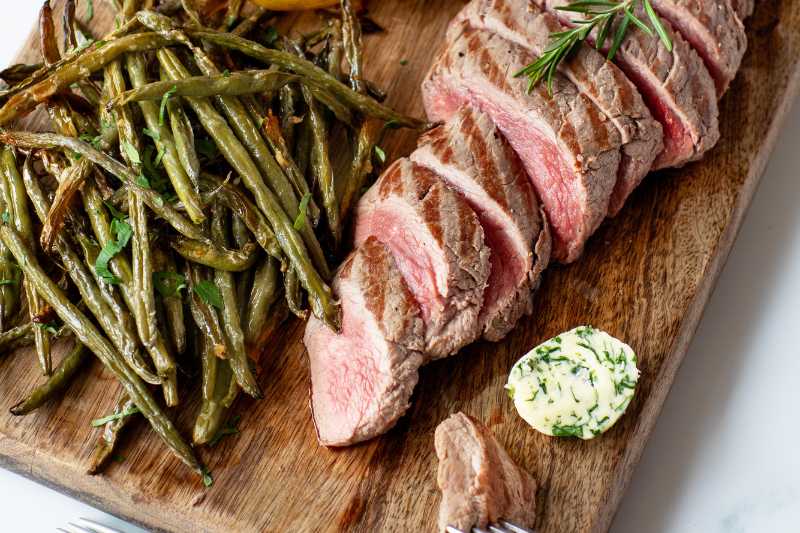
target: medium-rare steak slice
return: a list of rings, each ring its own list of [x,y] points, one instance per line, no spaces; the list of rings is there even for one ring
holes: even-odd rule
[[[578,258],[588,237],[595,231],[606,215],[619,164],[621,139],[618,130],[594,104],[560,73],[553,73],[551,97],[545,84],[537,84],[527,93],[528,79],[514,78],[513,74],[537,58],[529,50],[490,32],[465,28],[463,33],[454,37],[436,61],[423,84],[423,100],[427,114],[432,121],[449,119],[463,102],[469,102],[489,114],[521,159],[538,197],[544,206],[553,233],[553,258],[566,264]]]
[[[663,148],[663,136],[661,124],[653,118],[635,86],[615,65],[590,46],[584,44],[573,57],[559,62],[558,69],[612,121],[620,132],[622,143],[622,156],[607,215],[612,217],[618,213],[627,197],[649,171],[654,159]],[[472,28],[488,30],[529,49],[537,56],[541,56],[544,49],[554,40],[547,36],[565,29],[552,15],[543,12],[530,0],[472,0],[461,11],[451,23],[448,36],[462,31],[460,21],[467,20]]]
[[[744,26],[737,16],[729,0],[651,0],[651,4],[660,17],[667,20],[693,48],[703,60],[716,85],[717,97],[721,98],[738,71],[747,43]]]
[[[523,313],[531,313],[531,292],[536,287],[540,274],[549,262],[551,244],[548,225],[539,214],[539,205],[521,162],[489,116],[465,103],[447,123],[425,134],[419,139],[420,147],[409,156],[411,160],[432,170],[466,201],[477,215],[484,232],[484,241],[490,250],[491,273],[484,294],[484,304],[477,319],[485,339],[495,342],[501,340],[514,326]]]
[[[682,166],[701,157],[703,153],[713,147],[719,137],[716,90],[713,80],[697,54],[679,34],[673,30],[668,21],[661,20],[672,45],[672,51],[668,50],[654,30],[652,36],[634,24],[629,24],[621,45],[614,57],[613,61],[639,89],[640,93],[652,114],[664,127],[664,150],[656,157],[652,169]],[[534,0],[541,8],[545,8],[563,24],[575,27],[569,20],[582,18],[581,14],[553,9],[571,4],[573,0]],[[652,30],[652,25],[640,2],[635,11],[636,16]],[[610,34],[614,36],[622,17],[617,17]],[[587,42],[594,47],[596,30],[587,38]],[[608,39],[601,52],[606,55],[612,39]]]
[[[311,380],[311,400],[312,412],[320,444],[328,446],[346,446],[386,433],[407,410],[412,391],[418,380],[418,369],[422,362],[423,326],[418,307],[393,259],[385,246],[373,237],[347,256],[334,277],[332,288],[342,307],[342,333],[336,334],[312,315],[307,324],[303,341],[308,352]]]
[[[483,303],[483,296],[490,272],[489,250],[484,244],[484,234],[476,215],[465,201],[430,170],[403,158],[391,165],[357,203],[354,236],[356,247],[372,235],[385,244],[390,251],[419,306],[424,325],[425,355],[426,361],[451,355],[477,338],[480,333],[477,318]]]
[[[496,523],[501,518],[516,525],[528,528],[533,527],[535,515],[535,499],[537,484],[533,477],[518,466],[484,425],[470,416],[460,412],[440,423],[435,432],[435,447],[439,461],[437,481],[444,496],[440,507],[439,530],[444,533],[448,524],[462,531],[469,531],[473,527],[486,528],[489,523]]]

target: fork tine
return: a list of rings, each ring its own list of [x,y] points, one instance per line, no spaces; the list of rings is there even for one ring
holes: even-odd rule
[[[78,521],[88,528],[94,532],[99,533],[124,533],[118,530],[102,524],[100,524],[91,520],[83,518],[79,518]]]
[[[463,533],[462,531],[452,526],[448,526],[450,525],[446,526],[446,531],[449,533]]]
[[[526,528],[512,524],[502,519],[498,521],[500,525],[508,530],[513,533],[535,533],[535,532]]]
[[[70,522],[69,521],[68,526],[68,527],[76,533],[98,533],[74,523]]]
[[[473,527],[471,531],[473,532],[471,533],[490,533],[490,532],[478,527]]]
[[[493,533],[512,533],[506,529],[501,526],[489,525],[489,530]]]

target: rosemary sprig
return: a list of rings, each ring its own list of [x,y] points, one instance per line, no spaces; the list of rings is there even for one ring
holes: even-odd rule
[[[581,13],[595,16],[585,20],[571,20],[577,27],[547,36],[556,39],[545,48],[541,57],[515,74],[515,78],[525,74],[531,80],[527,88],[529,93],[536,82],[546,73],[549,93],[551,93],[551,82],[553,73],[561,60],[569,58],[575,54],[594,28],[599,27],[595,45],[598,51],[602,48],[610,33],[611,28],[617,16],[621,13],[624,18],[616,32],[606,60],[610,61],[618,50],[631,22],[640,27],[652,37],[652,31],[641,21],[633,13],[639,0],[624,0],[620,2],[601,0],[579,0],[566,6],[555,7],[559,10]],[[648,0],[642,0],[647,15],[656,31],[668,50],[672,51],[672,45],[659,19]]]

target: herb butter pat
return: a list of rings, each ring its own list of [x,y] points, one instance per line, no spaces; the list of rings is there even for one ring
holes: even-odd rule
[[[625,411],[632,398],[639,375],[636,365],[636,356],[629,346],[599,330],[587,326],[576,328],[543,343],[520,359],[511,370],[506,388],[522,418],[542,433],[555,436],[590,439],[609,429]]]

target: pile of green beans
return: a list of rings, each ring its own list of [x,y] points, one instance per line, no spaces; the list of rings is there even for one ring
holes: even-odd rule
[[[290,313],[304,319],[312,312],[337,333],[341,328],[340,308],[327,284],[342,253],[342,229],[369,175],[381,166],[375,150],[385,123],[422,130],[428,125],[382,105],[386,93],[363,77],[361,27],[352,0],[342,0],[342,19],[331,18],[318,30],[294,40],[279,36],[269,24],[277,13],[248,7],[244,0],[228,0],[226,8],[207,19],[193,0],[108,0],[94,9],[115,9],[117,30],[95,41],[79,29],[74,0],[67,0],[61,19],[63,42],[56,41],[54,14],[46,2],[39,19],[42,64],[14,65],[0,73],[7,86],[0,94],[0,358],[25,345],[36,349],[36,365],[47,379],[9,408],[18,417],[42,408],[87,374],[87,362],[93,353],[126,389],[103,427],[88,473],[99,474],[114,458],[126,426],[144,417],[176,456],[208,481],[207,470],[160,406],[179,407],[188,387],[200,385],[202,404],[195,416],[193,445],[214,444],[224,432],[228,413],[241,392],[259,400],[265,397],[255,363],[274,340],[273,334]],[[14,121],[41,104],[45,107],[56,133],[13,131]],[[350,145],[349,161],[340,177],[332,164],[335,134]],[[52,343],[61,337],[75,346],[59,361],[51,361]],[[344,198],[336,198],[336,181],[343,183]],[[18,315],[28,300],[26,321]]]

